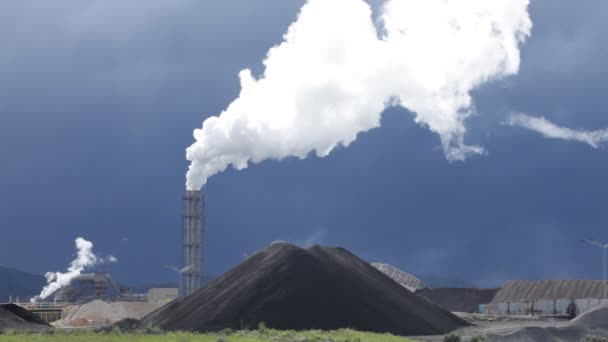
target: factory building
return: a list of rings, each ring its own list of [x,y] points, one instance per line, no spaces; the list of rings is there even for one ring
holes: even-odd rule
[[[152,289],[148,294],[132,294],[129,288],[119,286],[114,282],[109,274],[101,272],[76,276],[69,285],[63,287],[54,293],[54,302],[83,303],[94,300],[115,301],[171,301],[181,294],[187,296],[200,288],[204,262],[203,258],[204,224],[204,199],[201,191],[189,190],[183,195],[182,228],[182,266],[181,279],[182,287],[180,292],[176,289]]]
[[[68,286],[64,286],[54,294],[54,302],[86,302],[97,299],[110,301],[119,299],[128,295],[129,288],[120,287],[113,281],[109,274],[101,272],[90,274],[82,274],[74,278]]]
[[[169,302],[177,298],[178,298],[178,288],[151,288],[148,292],[147,298],[149,302],[154,303],[162,303]]]
[[[489,304],[480,305],[480,313],[496,315],[523,315],[538,316],[571,317],[603,304],[608,304],[608,300],[605,296],[604,287],[606,282],[599,280],[546,280],[544,281],[508,281],[501,287]]]
[[[388,276],[407,289],[412,292],[414,292],[419,289],[423,288],[422,281],[416,277],[393,266],[389,264],[381,263],[372,263],[372,267],[373,266]]]

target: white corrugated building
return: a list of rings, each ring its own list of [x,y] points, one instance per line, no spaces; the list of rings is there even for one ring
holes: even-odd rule
[[[577,315],[600,305],[608,304],[608,300],[605,296],[604,288],[605,282],[601,280],[545,280],[541,281],[507,281],[496,294],[491,303],[480,305],[480,312],[489,314],[506,315],[558,316],[569,316],[568,307],[573,305]]]

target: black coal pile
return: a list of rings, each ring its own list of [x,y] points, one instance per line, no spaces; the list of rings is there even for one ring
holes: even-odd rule
[[[415,293],[428,299],[445,309],[454,312],[479,313],[479,304],[487,304],[491,302],[495,295],[498,289],[457,288],[426,288],[415,291]]]
[[[112,328],[116,327],[122,331],[135,331],[143,328],[141,323],[139,320],[132,318],[126,318],[124,319],[119,321],[115,323],[112,327]]]
[[[147,329],[143,327],[140,320],[133,318],[125,318],[111,325],[99,328],[94,331],[99,332],[104,332],[108,333],[113,331],[117,329],[124,333],[148,333],[152,330]]]
[[[148,315],[142,320],[142,324],[167,330],[204,331],[217,331],[228,328],[235,329],[255,329],[261,321],[274,329],[325,329],[352,328],[357,330],[373,332],[388,332],[400,335],[428,335],[443,334],[469,324],[458,317],[409,291],[366,262],[344,249],[315,246],[306,250],[286,243],[273,243],[190,296],[173,302]]]
[[[40,332],[52,329],[51,326],[37,315],[21,307],[14,304],[8,304],[4,305],[0,305],[0,331],[8,330]]]

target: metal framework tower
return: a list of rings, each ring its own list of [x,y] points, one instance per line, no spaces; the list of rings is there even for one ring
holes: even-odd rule
[[[200,288],[202,275],[204,271],[203,266],[203,244],[205,228],[204,225],[204,199],[201,191],[193,190],[187,190],[183,197],[182,230],[182,267],[185,269],[181,276],[183,277],[180,292],[182,296],[188,296]]]

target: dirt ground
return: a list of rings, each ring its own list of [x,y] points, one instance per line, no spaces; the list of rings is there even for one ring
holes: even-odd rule
[[[551,327],[562,327],[567,325],[568,321],[553,319],[545,319],[525,316],[497,317],[476,314],[462,313],[455,313],[459,316],[474,324],[473,326],[465,327],[455,331],[462,336],[463,341],[467,341],[471,338],[476,336],[492,334],[507,334],[518,330],[522,328],[531,327],[538,327],[542,328]],[[411,338],[417,341],[434,342],[438,342],[443,341],[443,336],[412,336]]]
[[[489,342],[502,342],[551,341],[581,341],[586,336],[608,336],[608,322],[608,307],[600,307],[586,313],[571,321],[558,319],[523,316],[493,316],[464,313],[455,313],[474,325],[462,328],[455,331],[465,342],[476,336],[485,336]],[[443,336],[412,336],[411,338],[417,341],[434,342],[443,341]]]

